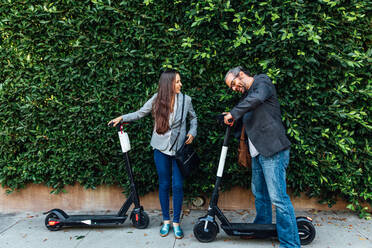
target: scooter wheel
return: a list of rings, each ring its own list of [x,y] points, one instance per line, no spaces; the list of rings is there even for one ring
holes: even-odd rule
[[[301,245],[306,245],[311,243],[314,239],[316,235],[316,231],[314,226],[311,221],[305,218],[297,218],[297,224],[299,235]]]
[[[144,211],[140,211],[142,212],[140,214],[132,212],[131,217],[132,222],[133,226],[137,228],[138,229],[144,229],[148,227],[149,223],[149,218],[148,214]]]
[[[199,222],[195,224],[193,229],[194,235],[200,242],[205,243],[214,241],[217,235],[218,229],[217,224],[214,222],[208,222],[206,230],[205,228],[204,230],[206,221],[199,221]]]
[[[45,219],[45,225],[48,230],[53,231],[57,231],[61,229],[62,228],[62,224],[59,223],[59,218],[55,213],[51,213],[47,215]]]

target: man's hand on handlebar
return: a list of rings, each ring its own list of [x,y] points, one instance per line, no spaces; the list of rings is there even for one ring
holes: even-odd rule
[[[120,116],[114,119],[109,122],[108,121],[108,125],[113,124],[114,127],[121,122],[122,122],[122,116]]]
[[[223,112],[224,115],[225,113],[224,118],[224,122],[226,125],[233,126],[234,122],[234,120],[230,112]]]

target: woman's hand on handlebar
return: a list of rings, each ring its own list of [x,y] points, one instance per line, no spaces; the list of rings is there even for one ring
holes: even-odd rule
[[[186,141],[185,140],[185,144],[191,144],[194,138],[191,134],[187,134],[187,138],[188,137]]]
[[[123,120],[122,117],[123,116],[120,116],[114,119],[109,122],[108,121],[108,125],[110,125],[112,123],[114,127],[118,124]]]

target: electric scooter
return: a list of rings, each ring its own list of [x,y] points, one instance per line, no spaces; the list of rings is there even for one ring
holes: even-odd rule
[[[72,227],[109,226],[122,225],[128,217],[127,212],[132,204],[135,204],[130,216],[133,226],[139,229],[145,229],[149,224],[149,217],[140,204],[140,200],[137,191],[136,186],[134,182],[132,169],[129,160],[128,152],[131,148],[129,138],[126,132],[123,131],[123,123],[119,124],[117,126],[120,142],[126,166],[126,170],[130,181],[130,193],[127,199],[124,203],[119,211],[116,215],[69,215],[60,209],[53,209],[43,214],[46,214],[45,223],[46,228],[51,231],[57,231],[64,227]],[[111,128],[114,125],[110,124]]]
[[[277,237],[277,230],[275,224],[265,224],[243,223],[231,223],[224,215],[217,205],[219,196],[219,187],[221,183],[228,147],[228,143],[231,130],[231,127],[223,123],[223,115],[219,115],[217,118],[217,122],[221,125],[226,126],[226,130],[217,172],[217,177],[213,193],[210,202],[207,215],[199,218],[193,229],[195,237],[201,242],[211,242],[215,239],[219,230],[219,226],[216,221],[215,217],[217,217],[221,223],[220,226],[228,235],[235,236],[245,236],[248,238],[262,238]],[[306,245],[312,242],[315,237],[316,233],[311,217],[305,217],[301,216],[296,218],[301,245]]]

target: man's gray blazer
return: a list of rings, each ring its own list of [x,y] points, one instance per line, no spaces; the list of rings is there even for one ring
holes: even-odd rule
[[[186,134],[190,134],[195,138],[197,134],[197,117],[192,105],[191,99],[192,98],[184,94],[178,94],[177,101],[177,106],[175,118],[173,123],[171,127],[171,132],[170,143],[172,146],[175,140],[176,140],[178,131],[180,130],[179,136],[172,150],[175,151],[185,142],[186,132],[186,119],[188,114],[190,122],[190,131]],[[128,122],[136,120],[148,115],[152,111],[153,103],[157,96],[157,92],[137,111],[132,113],[126,114],[122,116],[124,122]],[[161,135],[157,134],[154,127],[151,142],[151,146],[155,149],[162,151],[168,146],[161,140]],[[182,107],[182,103],[183,97],[185,97],[183,120],[181,122]],[[182,126],[180,126],[182,122]]]
[[[234,119],[237,120],[243,117],[242,120],[247,134],[252,143],[259,153],[266,157],[271,156],[280,151],[289,148],[291,144],[286,135],[286,132],[281,120],[280,106],[277,97],[275,87],[268,76],[264,74],[254,76],[254,81],[251,86],[242,99],[230,112]]]

